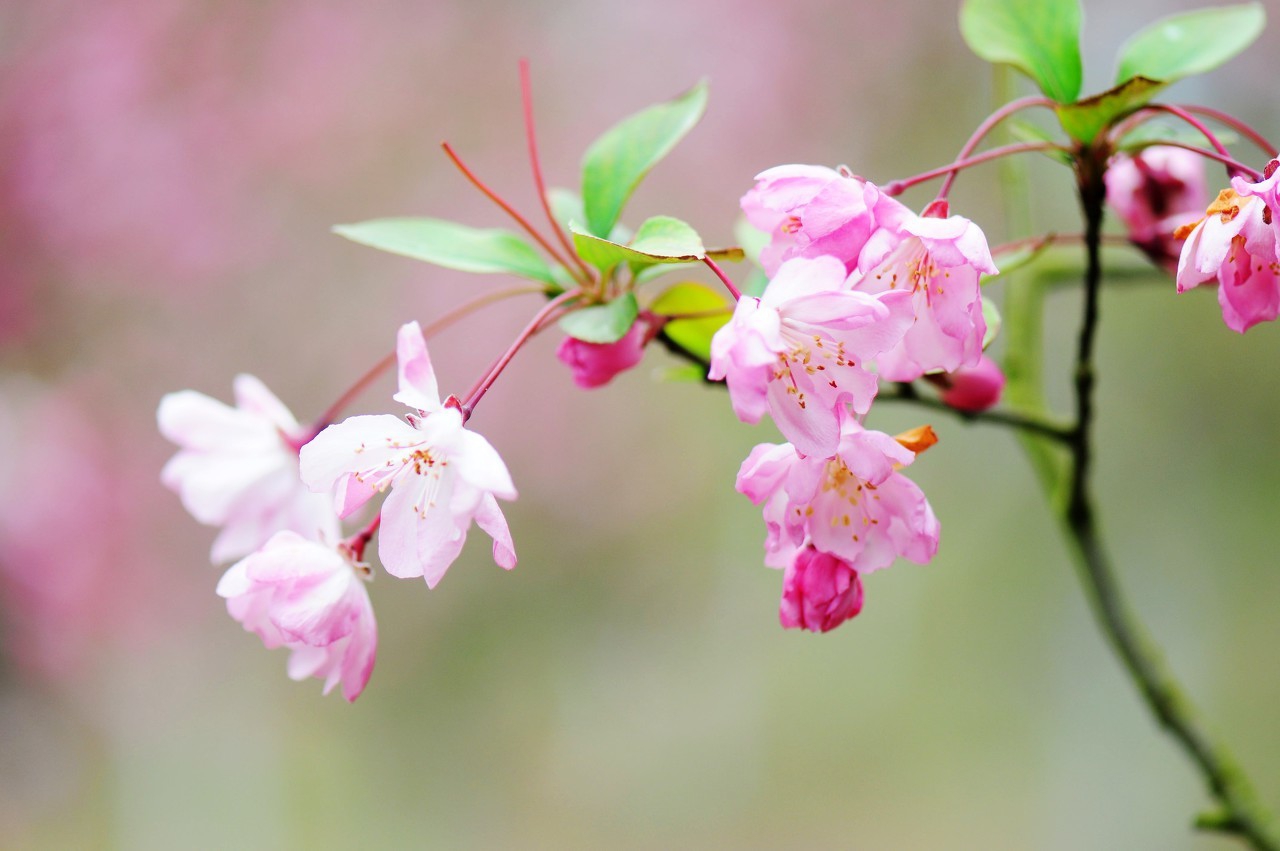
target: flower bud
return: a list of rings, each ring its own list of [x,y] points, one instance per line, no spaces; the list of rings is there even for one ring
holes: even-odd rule
[[[785,573],[783,592],[779,612],[780,622],[784,628],[801,628],[816,632],[827,632],[861,612],[864,597],[862,584],[858,573],[845,561],[835,556],[820,552],[810,544],[798,551]]]
[[[977,365],[972,367],[963,367],[953,372],[930,377],[941,388],[940,398],[947,405],[960,411],[979,412],[993,407],[999,402],[1006,380],[998,365],[990,358],[984,354]]]
[[[614,343],[600,344],[587,342],[566,336],[557,350],[557,358],[570,368],[574,382],[579,388],[588,389],[599,387],[608,383],[618,374],[636,366],[642,360],[644,344],[648,341],[647,323],[638,319],[623,337]]]

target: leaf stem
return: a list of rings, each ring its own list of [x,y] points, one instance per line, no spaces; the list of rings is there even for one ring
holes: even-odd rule
[[[464,164],[448,142],[442,142],[441,146],[445,153],[464,176],[471,183],[512,218],[554,260],[562,266],[577,279],[577,271],[570,265],[563,258],[529,222],[508,203],[485,184]]]
[[[993,148],[971,157],[957,160],[947,165],[906,178],[891,182],[879,188],[886,195],[895,196],[918,184],[1003,157],[1025,152],[1055,150],[1063,150],[1062,146],[1052,142],[1020,142]]]
[[[536,140],[529,63],[527,59],[522,58],[519,62],[519,67],[522,101],[527,141],[532,171],[538,196],[545,214],[554,234],[567,254],[580,270],[582,276],[574,275],[581,283],[588,284],[593,280],[592,272],[570,243],[564,230],[553,214],[550,205],[541,169]]]
[[[1238,132],[1270,157],[1275,157],[1279,149],[1257,130],[1245,122],[1225,112],[1209,107],[1183,104],[1182,109],[1191,114],[1200,115],[1220,123]]]
[[[1006,426],[1063,443],[1070,441],[1073,434],[1071,427],[1051,421],[1031,412],[1007,410],[993,410],[978,412],[962,411],[947,405],[939,399],[919,395],[912,384],[904,382],[896,384],[896,390],[883,390],[877,394],[876,400],[909,402],[924,408],[947,412],[964,421]]]
[[[708,256],[704,256],[702,260],[716,275],[728,290],[735,300],[740,300],[742,296],[741,292],[716,262]]]
[[[579,290],[571,290],[563,293],[547,302],[534,316],[504,353],[470,390],[462,402],[461,409],[464,419],[468,419],[476,406],[523,345],[552,319],[554,314],[570,301],[580,298],[583,293]]]
[[[1028,96],[1010,102],[995,110],[978,126],[957,155],[956,160],[961,161],[967,159],[985,137],[989,133],[1004,120],[1022,110],[1039,106],[1052,108],[1056,105],[1051,99],[1041,96]],[[939,190],[937,200],[946,199],[959,171],[950,171]]]

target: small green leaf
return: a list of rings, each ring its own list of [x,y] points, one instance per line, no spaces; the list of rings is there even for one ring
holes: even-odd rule
[[[999,271],[994,274],[983,275],[980,282],[983,286],[1030,264],[1047,251],[1054,243],[1055,234],[1051,233],[1033,241],[1021,241],[1010,247],[1000,248],[992,252],[993,260]]]
[[[706,380],[707,368],[698,364],[688,363],[668,368],[660,373],[660,379],[675,383],[694,383]]]
[[[576,251],[582,259],[598,268],[604,276],[622,262],[630,264],[633,272],[659,263],[685,263],[702,259],[707,254],[699,236],[693,228],[681,220],[664,216],[655,216],[642,223],[629,245],[623,245],[591,235],[574,224],[570,224]]]
[[[1055,136],[1037,125],[1016,119],[1006,122],[1006,127],[1012,137],[1018,141],[1027,142],[1048,142],[1061,145],[1062,141],[1060,137]],[[1040,152],[1051,158],[1068,166],[1072,165],[1072,156],[1068,151],[1058,148],[1046,148]]]
[[[334,226],[333,232],[360,244],[452,269],[477,273],[508,273],[559,286],[551,268],[533,247],[514,234],[500,229],[477,229],[447,221],[428,218],[389,218]]]
[[[960,26],[963,37],[973,52],[986,61],[1012,65],[1029,76],[1045,95],[1061,103],[1071,103],[1079,97],[1082,81],[1082,65],[1079,46],[1081,15],[1078,0],[964,0],[960,13]]]
[[[998,308],[994,301],[982,295],[982,310],[986,326],[986,331],[982,343],[983,350],[989,347],[999,334],[1002,326],[1002,319]]]
[[[1164,18],[1145,28],[1127,40],[1120,50],[1116,81],[1121,83],[1135,77],[1145,77],[1167,83],[1189,76],[1206,72],[1221,65],[1248,47],[1263,31],[1266,15],[1261,3],[1254,2],[1240,5],[1211,8],[1177,14]]]
[[[1069,136],[1081,142],[1090,143],[1103,130],[1120,118],[1149,102],[1156,92],[1165,86],[1163,82],[1143,77],[1135,77],[1107,91],[1073,103],[1057,106],[1056,112],[1062,126]]]
[[[704,81],[672,100],[652,106],[625,119],[602,135],[585,153],[583,163],[583,192],[586,222],[591,235],[608,238],[624,206],[642,179],[696,124],[704,112],[707,100],[707,85]]]
[[[559,322],[561,329],[570,336],[585,342],[604,344],[616,342],[625,336],[638,316],[639,308],[634,294],[628,292],[613,301],[603,304],[577,310],[566,315]]]
[[[740,216],[735,223],[734,230],[734,237],[742,246],[747,256],[753,264],[759,265],[761,253],[769,244],[771,239],[769,234],[753,226],[744,216]]]
[[[710,342],[715,333],[730,320],[733,308],[724,294],[703,284],[694,282],[683,282],[674,285],[662,293],[648,306],[651,312],[665,316],[675,316],[691,314],[716,314],[697,318],[673,319],[663,327],[667,337],[703,362],[710,362]]]
[[[567,230],[571,230],[573,223],[583,223],[586,219],[581,198],[576,192],[564,188],[554,187],[548,190],[548,199],[552,214],[560,225]],[[632,237],[632,231],[620,222],[615,224],[607,239],[622,244],[628,243]]]

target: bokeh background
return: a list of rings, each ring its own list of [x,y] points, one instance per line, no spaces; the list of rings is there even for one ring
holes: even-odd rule
[[[736,422],[721,391],[654,379],[673,363],[660,351],[601,391],[579,392],[554,357],[554,333],[534,342],[489,395],[472,424],[503,452],[522,494],[507,510],[522,560],[510,575],[493,566],[480,534],[437,590],[380,575],[371,588],[382,637],[376,673],[355,705],[284,676],[285,652],[269,652],[226,616],[207,553],[214,531],[194,523],[157,479],[171,448],[156,433],[153,411],[164,392],[189,387],[226,400],[236,372],[256,373],[303,419],[314,416],[388,349],[401,322],[429,319],[502,281],[429,268],[330,236],[330,224],[388,215],[436,215],[483,227],[508,224],[449,167],[437,144],[448,138],[473,168],[527,212],[536,210],[523,147],[515,62],[530,58],[548,182],[573,187],[585,145],[619,118],[708,76],[713,91],[707,118],[650,178],[627,209],[630,222],[661,211],[687,219],[713,244],[731,243],[738,198],[761,169],[784,162],[843,163],[880,182],[946,163],[990,106],[992,74],[959,40],[953,2],[527,2],[56,0],[0,4],[0,624],[0,844],[11,848],[730,847],[1227,849],[1235,844],[1187,829],[1207,799],[1182,756],[1158,731],[1091,622],[1056,529],[1010,434],[907,408],[878,407],[871,424],[890,432],[930,420],[943,440],[911,470],[943,520],[943,549],[929,567],[902,563],[869,579],[864,614],[825,637],[782,631],[775,616],[781,575],[762,566],[760,514],[733,490],[733,476],[750,446],[776,433]],[[1223,733],[1274,810],[1280,808],[1280,575],[1276,564],[1280,327],[1227,332],[1210,291],[1175,297],[1171,281],[1154,274],[1105,292],[1100,347],[1099,485],[1107,532],[1128,590],[1213,727]],[[952,200],[997,242],[1010,233],[1077,229],[1069,176],[1046,161],[1032,164],[1034,222],[1003,222],[993,169],[963,175]],[[1225,69],[1170,90],[1169,99],[1218,105],[1278,136],[1274,29]],[[443,388],[464,389],[515,333],[535,306],[514,301],[442,334],[432,345]],[[1087,90],[1103,89],[1122,38],[1152,18],[1194,3],[1086,3]],[[1051,299],[1047,348],[1054,395],[1063,402],[1078,299],[1069,288]],[[395,412],[387,379],[359,400],[359,412]],[[1120,249],[1109,260],[1135,268],[1135,254]]]

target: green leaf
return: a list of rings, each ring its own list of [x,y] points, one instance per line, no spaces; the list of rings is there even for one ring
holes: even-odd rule
[[[664,330],[668,338],[703,362],[710,362],[710,342],[715,333],[730,320],[733,307],[724,294],[703,284],[694,282],[681,282],[667,289],[650,304],[649,311],[664,316],[723,312],[717,315],[685,319],[674,319],[666,323]]]
[[[584,231],[575,224],[570,224],[576,251],[582,259],[600,269],[602,275],[607,275],[618,265],[625,262],[631,266],[633,273],[654,264],[669,263],[684,263],[700,260],[707,255],[701,239],[693,228],[681,220],[664,216],[655,216],[642,223],[629,245],[624,245],[597,237]]]
[[[1264,29],[1266,15],[1261,3],[1254,2],[1240,5],[1211,8],[1177,14],[1164,18],[1145,28],[1127,40],[1120,50],[1116,81],[1121,83],[1135,77],[1145,77],[1167,83],[1192,75],[1204,73],[1221,65],[1248,47]]]
[[[986,331],[982,343],[983,350],[989,347],[999,334],[1002,326],[1002,319],[998,308],[994,301],[982,295],[982,310],[986,326]]]
[[[583,163],[583,192],[586,223],[591,234],[600,237],[609,236],[627,201],[642,179],[696,124],[704,112],[707,100],[707,86],[704,80],[673,100],[655,105],[625,119],[602,135],[585,153]]]
[[[698,364],[689,363],[665,369],[660,375],[660,379],[675,383],[694,383],[706,380],[707,368]]]
[[[625,336],[638,316],[639,308],[634,294],[627,293],[611,302],[578,310],[565,315],[559,322],[561,329],[570,336],[585,342],[604,344],[616,342]]]
[[[1079,46],[1081,15],[1078,0],[964,0],[960,13],[960,26],[963,37],[973,52],[988,62],[1009,64],[1028,75],[1045,95],[1061,103],[1071,103],[1079,97],[1082,81],[1082,65]]]
[[[1069,136],[1084,143],[1090,143],[1103,130],[1125,115],[1144,105],[1166,84],[1163,82],[1143,77],[1135,77],[1107,91],[1073,103],[1057,106],[1056,112],[1062,126]]]
[[[690,262],[657,264],[635,271],[633,279],[633,285],[646,283],[659,277],[691,267],[701,265],[701,260]],[[736,247],[729,247],[720,249],[706,248],[705,257],[722,262],[740,262],[746,259],[743,249]]]
[[[333,232],[360,244],[452,269],[477,273],[508,273],[559,286],[550,266],[533,247],[516,235],[502,229],[477,229],[447,221],[428,218],[387,218],[334,226]]]

